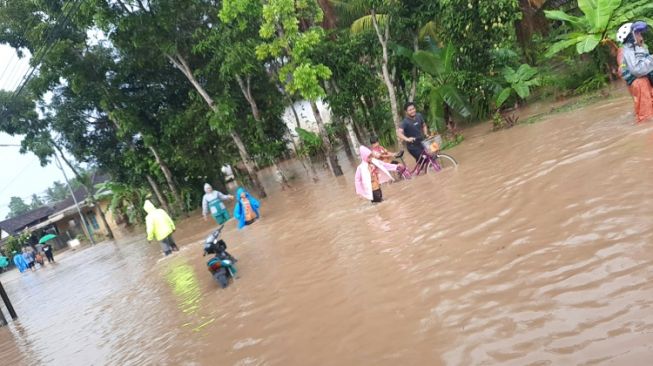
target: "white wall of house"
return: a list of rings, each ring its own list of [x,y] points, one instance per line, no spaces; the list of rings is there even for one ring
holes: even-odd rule
[[[4,239],[10,236],[9,235],[6,231],[5,231],[0,229],[0,240]]]
[[[296,101],[293,106],[295,109],[299,118],[301,128],[313,132],[317,133],[318,130],[314,115],[309,102],[307,101]],[[290,106],[287,106],[282,117],[284,122],[288,127],[296,141],[298,141],[298,136],[296,132],[297,125],[297,121]],[[331,112],[329,106],[324,102],[318,100],[317,105],[323,121],[328,124],[331,120]]]
[[[293,105],[299,119],[299,124],[301,128],[312,132],[318,133],[318,129],[312,109],[308,101],[297,101]],[[292,109],[289,105],[285,110],[282,118],[285,124],[287,125],[293,139],[297,142],[299,142],[299,138],[296,129],[298,125],[297,120]],[[325,102],[320,100],[315,104],[317,104],[321,117],[325,124],[331,123],[332,115],[329,105]],[[359,143],[355,136],[351,122],[351,120],[346,120],[345,123],[351,144],[354,148],[354,152],[358,155],[358,149]],[[293,149],[292,144],[289,144],[288,148]]]

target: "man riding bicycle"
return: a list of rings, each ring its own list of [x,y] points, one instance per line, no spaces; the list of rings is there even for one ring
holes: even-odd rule
[[[412,101],[405,104],[404,109],[406,116],[403,120],[401,126],[398,130],[398,134],[399,138],[407,143],[407,148],[410,154],[411,154],[417,162],[425,148],[422,145],[422,141],[429,135],[427,126],[422,115],[416,112],[415,104]]]

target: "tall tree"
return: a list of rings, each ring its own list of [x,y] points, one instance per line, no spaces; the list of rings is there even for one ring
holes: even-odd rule
[[[31,209],[29,205],[23,201],[23,199],[19,197],[14,196],[10,198],[9,209],[10,210],[6,218],[9,219],[20,215],[27,212]]]
[[[45,205],[45,202],[36,194],[32,194],[31,199],[30,207],[31,209],[35,209],[41,207]]]
[[[317,3],[311,0],[295,2],[291,0],[272,0],[263,4],[262,11],[263,20],[259,33],[261,37],[266,43],[259,44],[256,48],[256,53],[259,59],[280,63],[279,76],[280,81],[290,93],[297,93],[309,101],[322,141],[322,145],[329,166],[334,175],[338,176],[343,174],[327,130],[317,105],[317,100],[324,98],[327,94],[321,85],[321,81],[326,80],[331,76],[331,71],[324,64],[312,62],[311,56],[315,46],[324,41],[324,30],[317,25],[323,20],[323,14]],[[245,10],[249,11],[250,7],[243,7],[243,4],[251,4],[249,0],[234,0],[234,3],[225,2],[223,6],[224,17],[233,20],[240,16]],[[224,11],[227,6],[230,11]]]
[[[223,112],[206,87],[205,80],[198,79],[197,75],[207,61],[193,56],[192,51],[194,44],[193,34],[199,29],[208,28],[216,20],[217,12],[210,2],[199,1],[181,2],[169,0],[145,2],[138,1],[132,5],[121,1],[115,3],[103,2],[100,8],[102,16],[103,29],[110,35],[113,43],[130,57],[144,59],[155,57],[163,57],[176,67],[196,90],[214,114],[213,118],[221,118]],[[266,195],[264,188],[259,179],[251,157],[238,130],[233,129],[228,133],[236,147],[252,183],[262,196]]]
[[[55,181],[51,187],[47,188],[45,193],[48,203],[54,203],[65,199],[69,196],[69,192],[65,185],[59,181]]]

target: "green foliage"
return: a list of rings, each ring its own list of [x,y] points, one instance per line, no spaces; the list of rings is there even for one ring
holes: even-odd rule
[[[497,0],[493,1],[473,0],[441,0],[437,18],[439,26],[438,38],[452,44],[456,52],[456,71],[453,83],[459,90],[466,91],[472,97],[469,101],[472,106],[473,118],[482,119],[488,116],[493,110],[495,82],[492,78],[507,64],[500,58],[494,57],[497,51],[503,49],[510,49],[515,47],[516,39],[514,29],[514,24],[521,16],[518,0]]]
[[[270,0],[263,5],[262,14],[263,21],[259,33],[262,39],[267,42],[257,46],[256,51],[257,57],[261,60],[269,59],[287,58],[287,62],[280,69],[278,75],[280,81],[290,93],[296,93],[309,100],[314,101],[326,95],[321,83],[331,77],[331,72],[328,67],[320,63],[316,63],[311,60],[312,51],[324,40],[324,30],[316,25],[322,20],[322,12],[315,2],[310,0],[297,1],[289,0]],[[300,19],[309,24],[309,28],[304,30],[299,27]]]
[[[498,94],[495,100],[495,104],[497,109],[501,108],[508,98],[515,94],[521,99],[523,100],[529,97],[531,92],[531,87],[540,85],[540,81],[537,76],[538,70],[527,64],[523,64],[515,71],[512,67],[507,67],[503,70],[502,75],[508,86],[504,87]]]
[[[434,122],[438,131],[442,134],[445,132],[446,124],[451,116],[450,110],[465,118],[471,117],[471,109],[458,88],[453,83],[453,77],[454,69],[453,65],[454,55],[454,49],[451,43],[444,49],[438,49],[431,51],[418,51],[412,56],[415,63],[419,68],[430,76],[430,81],[426,87],[429,100],[429,108],[431,116],[430,120]]]
[[[46,197],[48,202],[51,203],[57,202],[66,199],[69,195],[69,191],[65,184],[58,181],[54,181],[51,187],[46,188]]]
[[[9,258],[13,257],[12,255],[14,252],[21,253],[23,246],[28,244],[32,233],[26,232],[17,235],[11,236],[5,241],[4,248],[5,252]]]
[[[318,134],[311,132],[301,128],[297,128],[296,131],[299,137],[300,141],[299,151],[298,154],[302,156],[314,156],[318,154],[322,149],[322,140]]]
[[[494,70],[491,54],[493,50],[501,49],[513,44],[515,38],[513,24],[520,16],[517,0],[497,0],[493,1],[471,0],[442,0],[438,21],[441,26],[439,37],[450,41],[456,50],[459,67],[465,70],[473,70],[481,74],[485,72]]]
[[[579,16],[571,15],[559,10],[548,10],[544,12],[548,19],[560,21],[568,25],[570,31],[562,35],[557,42],[551,45],[546,53],[546,57],[551,57],[563,50],[575,46],[576,52],[580,54],[592,52],[599,44],[604,43],[612,39],[618,27],[624,23],[636,19],[648,20],[643,16],[650,13],[653,8],[653,3],[647,0],[634,1],[622,6],[622,0],[578,0],[578,6],[583,15]]]
[[[36,194],[32,194],[31,198],[30,209],[35,209],[41,207],[45,205],[45,202]]]
[[[7,219],[15,217],[27,212],[31,210],[31,206],[24,202],[22,198],[14,196],[10,198],[10,202],[8,207],[10,211],[9,212],[6,217]]]
[[[608,83],[608,77],[604,74],[596,74],[584,81],[578,88],[574,89],[575,94],[586,94],[604,88]]]
[[[145,214],[143,207],[145,200],[150,199],[150,194],[148,190],[143,188],[136,188],[126,184],[108,181],[95,185],[96,190],[95,197],[98,200],[103,200],[110,199],[109,208],[113,215],[127,221],[129,225],[144,224]]]

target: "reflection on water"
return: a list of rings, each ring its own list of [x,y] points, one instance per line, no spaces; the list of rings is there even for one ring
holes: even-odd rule
[[[108,243],[61,258],[58,265],[4,281],[21,319],[0,330],[0,360],[12,365],[370,365],[597,365],[649,365],[653,355],[653,284],[651,280],[653,229],[653,125],[632,126],[631,99],[621,98],[552,117],[540,123],[489,134],[479,127],[469,131],[467,142],[450,152],[461,162],[460,168],[384,186],[385,203],[373,206],[353,194],[353,168],[342,160],[346,175],[336,179],[324,174],[318,184],[294,182],[292,189],[274,193],[262,203],[262,220],[238,232],[231,222],[223,234],[231,253],[239,259],[239,280],[225,290],[219,289],[207,270],[201,242],[214,226],[195,216],[179,224],[175,237],[182,250],[164,259],[157,244],[147,244],[142,235],[117,243]],[[263,177],[271,192],[276,190],[272,177]],[[301,177],[302,167],[285,165]]]
[[[183,313],[190,314],[194,313],[198,310],[201,293],[200,287],[193,268],[186,264],[180,264],[171,268],[166,272],[165,276],[172,290],[178,301],[180,309]]]

